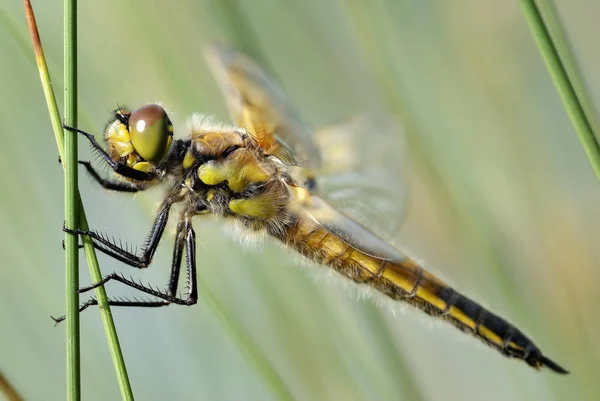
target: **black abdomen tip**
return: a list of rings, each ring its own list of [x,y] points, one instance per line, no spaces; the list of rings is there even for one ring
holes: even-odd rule
[[[541,353],[537,348],[531,352],[524,358],[527,363],[531,366],[537,369],[542,369],[540,368],[546,367],[555,372],[561,374],[568,374],[569,372],[556,363],[541,354]]]
[[[560,374],[567,374],[570,372],[565,369],[551,360],[543,356],[541,356],[540,361],[543,365],[547,367],[553,371]]]

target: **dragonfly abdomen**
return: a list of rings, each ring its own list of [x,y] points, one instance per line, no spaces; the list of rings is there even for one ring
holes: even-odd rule
[[[368,285],[395,300],[403,300],[421,309],[429,314],[446,320],[461,330],[477,337],[506,356],[521,359],[537,370],[545,366],[559,373],[568,373],[565,369],[545,357],[533,342],[516,327],[455,290],[434,275],[423,268],[415,261],[407,257],[401,260],[387,260],[373,256],[352,247],[339,237],[310,220],[299,217],[286,231],[273,234],[285,243],[313,261],[327,265],[355,282]]]

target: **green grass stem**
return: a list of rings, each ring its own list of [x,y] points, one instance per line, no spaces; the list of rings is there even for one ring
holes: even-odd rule
[[[585,92],[582,78],[574,58],[570,51],[554,7],[547,1],[540,1],[541,6],[538,6],[534,0],[521,0],[520,4],[538,47],[575,129],[598,180],[600,180],[600,146],[597,140],[598,124],[595,120],[592,106]],[[542,8],[544,13],[542,18]]]
[[[47,105],[60,156],[64,162],[63,166],[67,165],[63,129],[44,54],[30,0],[24,0],[25,11],[32,39],[36,60]],[[133,396],[113,319],[110,310],[105,290],[102,286],[95,290],[103,323],[121,394],[123,400],[133,400]],[[102,277],[96,255],[90,237],[82,237],[85,253],[91,276],[94,282],[100,281]],[[79,227],[84,230],[88,229],[87,220],[78,190],[75,186],[74,190],[75,198],[75,208],[79,213]],[[69,18],[76,18],[76,14],[71,9]],[[72,57],[72,62],[76,63],[76,57]],[[71,397],[71,383],[68,390]],[[66,285],[69,291],[70,283]],[[71,47],[75,42],[71,41]],[[71,113],[77,110],[71,109]]]
[[[81,400],[80,334],[79,307],[79,274],[78,235],[65,232],[65,240],[66,316],[67,335],[66,348],[67,370],[67,399],[71,401]],[[70,126],[77,126],[77,0],[65,0],[64,5],[64,80],[65,90],[64,94],[65,116],[65,123]],[[66,131],[64,135],[64,156],[62,160],[65,174],[65,223],[67,227],[73,228],[78,226],[78,218],[79,212],[77,202],[78,187],[77,164],[77,133]]]

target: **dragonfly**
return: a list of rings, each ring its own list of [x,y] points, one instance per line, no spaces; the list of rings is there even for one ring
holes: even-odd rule
[[[115,273],[107,275],[100,281],[79,290],[82,294],[114,280],[155,298],[145,300],[109,299],[110,306],[129,307],[161,307],[173,304],[192,305],[198,302],[196,263],[196,237],[192,222],[193,217],[211,214],[234,222],[248,233],[260,233],[273,238],[312,261],[330,268],[359,285],[371,287],[393,300],[407,302],[429,315],[445,320],[463,332],[471,334],[508,357],[522,360],[535,369],[546,368],[565,375],[568,371],[544,355],[531,339],[509,322],[457,291],[386,241],[372,229],[327,197],[320,185],[319,173],[326,163],[313,131],[300,120],[281,88],[269,74],[248,56],[225,46],[212,46],[207,51],[207,61],[224,96],[234,125],[221,123],[205,115],[192,116],[188,137],[174,140],[174,127],[163,107],[158,104],[147,104],[131,111],[121,107],[115,110],[104,134],[107,148],[103,148],[90,133],[71,127],[64,127],[86,136],[92,148],[117,176],[105,179],[89,162],[79,161],[95,181],[107,190],[132,193],[163,185],[166,191],[149,234],[139,254],[96,231],[65,227],[65,232],[91,237],[95,249],[135,268],[145,268],[150,265],[163,235],[173,205],[182,205],[177,219],[170,275],[166,291],[160,291]],[[330,129],[330,145],[339,152],[352,127]],[[184,255],[188,287],[184,294],[178,295],[177,288]],[[95,297],[80,305],[80,311],[98,303]],[[372,177],[363,182],[368,188],[378,177]],[[350,178],[346,184],[351,185],[358,180]],[[363,123],[363,128],[374,129]]]

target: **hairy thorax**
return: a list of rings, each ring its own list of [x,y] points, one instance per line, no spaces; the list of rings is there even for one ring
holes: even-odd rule
[[[195,132],[190,141],[186,145],[185,155],[181,165],[183,179],[173,183],[173,196],[182,200],[194,214],[208,213],[233,218],[252,230],[275,229],[283,229],[289,222],[285,206],[289,201],[291,192],[289,186],[295,184],[286,170],[286,166],[273,156],[265,155],[262,149],[255,145],[252,138],[242,130],[232,130],[224,128],[221,132],[213,129],[209,132]]]

